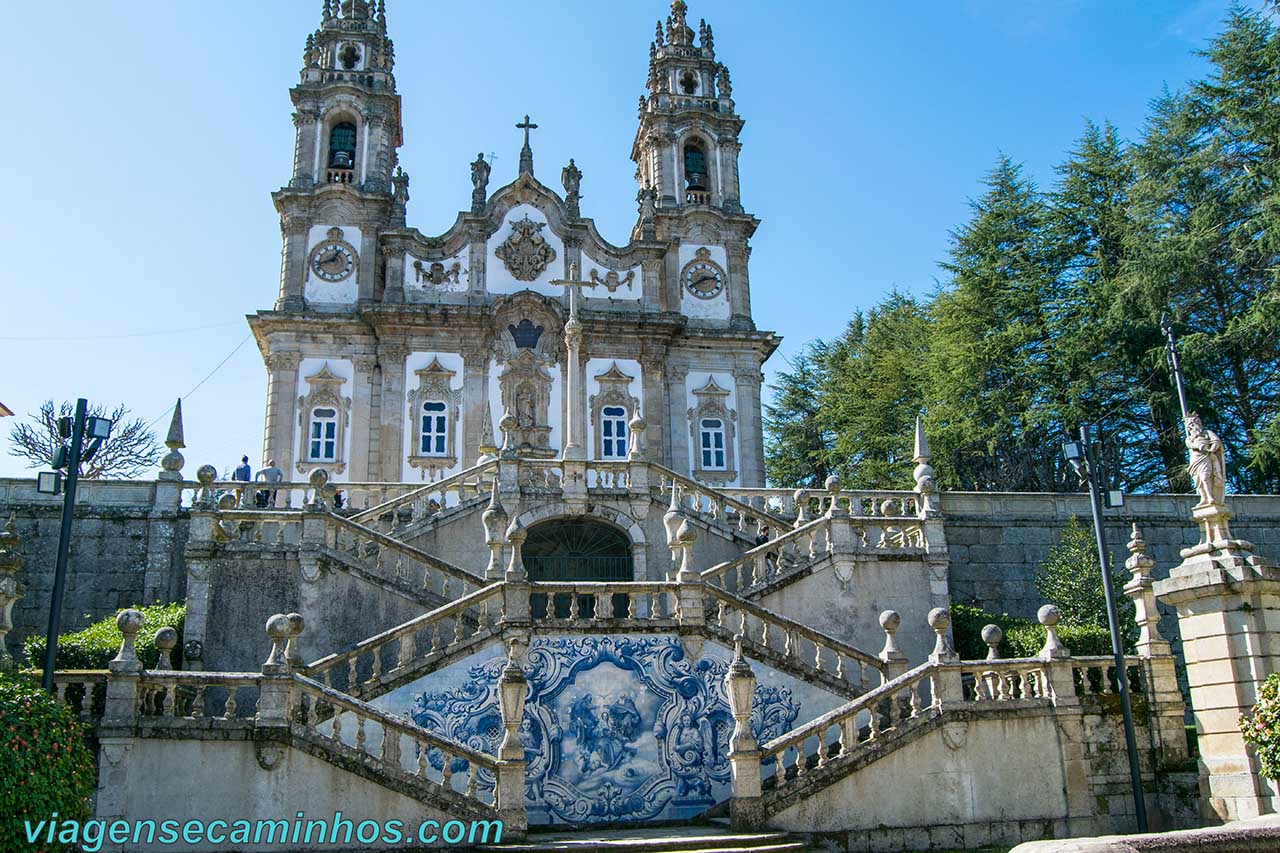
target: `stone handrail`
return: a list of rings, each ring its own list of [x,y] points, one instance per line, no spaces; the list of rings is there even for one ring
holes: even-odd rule
[[[408,492],[374,506],[363,509],[350,518],[361,523],[374,521],[389,513],[393,513],[405,507],[411,508],[411,520],[415,520],[425,514],[428,508],[428,501],[433,494],[440,493],[443,498],[446,492],[455,491],[463,498],[467,490],[473,489],[478,493],[482,490],[483,476],[495,470],[498,464],[496,460],[490,460],[473,466],[450,476],[434,482],[411,488]],[[442,508],[445,504],[445,500],[438,502]]]
[[[464,643],[494,635],[501,616],[503,584],[499,582],[485,587],[398,626],[360,641],[348,650],[328,655],[305,666],[304,674],[321,681],[328,687],[341,687],[353,695],[364,695],[377,689],[385,681],[391,681],[415,660],[424,660],[447,654]],[[394,660],[384,662],[384,656],[394,651]]]
[[[424,591],[438,594],[442,599],[449,600],[455,596],[454,581],[459,583],[459,591],[464,592],[469,588],[482,587],[486,583],[483,578],[431,555],[420,549],[350,519],[330,514],[325,514],[326,544],[337,551],[347,553],[367,566],[377,575],[391,580],[408,582]]]
[[[717,487],[707,486],[656,463],[649,463],[649,468],[658,474],[658,494],[668,494],[678,485],[682,494],[678,491],[677,496],[680,506],[728,523],[728,515],[722,510],[731,510],[737,518],[737,529],[746,535],[753,537],[759,534],[761,528],[765,526],[784,528],[792,526],[792,520],[733,498]],[[702,510],[702,497],[708,500],[708,509]],[[695,499],[695,505],[690,505],[686,499],[689,495]],[[754,529],[748,527],[754,521]]]
[[[798,559],[815,558],[829,546],[828,517],[819,517],[799,527],[786,529],[782,534],[748,550],[739,557],[716,565],[701,572],[703,582],[725,588],[730,578],[736,582],[736,590],[740,592],[754,586],[767,582],[784,573],[784,563]],[[820,535],[826,535],[824,546],[817,545]]]
[[[528,585],[530,594],[546,596],[545,603],[530,608],[533,621],[561,627],[603,627],[605,623],[614,630],[621,630],[623,620],[640,623],[650,627],[660,624],[675,626],[679,619],[679,584],[671,582],[533,582]],[[566,611],[564,617],[558,614],[562,602]]]
[[[886,664],[876,656],[821,633],[731,593],[713,586],[703,586],[708,596],[716,601],[715,612],[708,616],[708,625],[723,638],[741,637],[746,648],[780,655],[799,666],[846,685],[851,689],[859,691],[868,689],[868,670],[882,674]],[[776,637],[782,641],[781,648],[771,641]]]
[[[219,718],[226,720],[252,718],[256,711],[257,693],[264,677],[259,673],[164,671],[144,671],[139,678],[136,710],[140,717],[182,719]],[[255,692],[243,703],[237,700],[240,689],[251,689]]]
[[[630,475],[631,469],[631,463],[621,460],[593,460],[587,462],[587,484],[589,488],[600,489],[628,489],[631,483]]]
[[[446,738],[304,676],[294,675],[294,687],[298,694],[293,724],[327,741],[330,748],[340,752],[355,752],[363,760],[370,761],[396,773],[406,773],[422,781],[433,783],[443,793],[463,796],[486,808],[496,806],[496,787],[483,798],[479,795],[480,772],[484,771],[496,779],[498,764],[496,758]],[[465,761],[466,781],[461,792],[454,787],[455,763]],[[370,723],[376,730],[378,744],[368,744]],[[410,751],[402,749],[405,736],[410,740]],[[428,776],[428,770],[439,771],[438,777]],[[344,731],[345,725],[354,725],[350,732]],[[441,766],[435,768],[437,755]],[[354,721],[344,719],[348,714]]]
[[[933,701],[927,706],[923,704],[920,686],[933,678],[939,666],[934,663],[925,663],[891,680],[847,703],[762,745],[760,749],[761,769],[772,763],[775,792],[801,780],[815,769],[823,767],[839,756],[848,756],[856,746],[882,738],[903,724],[918,718],[924,708],[933,706]],[[817,748],[812,752],[807,749],[812,741]],[[938,695],[936,689],[928,695]],[[830,737],[834,729],[837,737]]]

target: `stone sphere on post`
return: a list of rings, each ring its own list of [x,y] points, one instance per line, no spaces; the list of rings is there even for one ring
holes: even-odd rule
[[[272,643],[272,647],[268,659],[263,665],[263,672],[269,672],[273,670],[280,671],[286,670],[288,665],[285,655],[285,644],[290,632],[290,620],[286,614],[278,613],[268,618],[265,627],[266,632]]]
[[[110,663],[110,670],[115,671],[138,671],[142,668],[137,656],[135,643],[137,634],[141,629],[144,623],[144,615],[136,609],[129,608],[121,611],[116,617],[116,624],[121,633],[123,638],[121,646],[116,656]]]
[[[171,653],[177,644],[177,632],[173,627],[165,626],[157,630],[154,636],[153,642],[158,652],[157,670],[173,670]]]
[[[330,477],[329,472],[323,468],[316,468],[311,471],[309,476],[308,481],[313,490],[313,498],[310,505],[314,507],[320,507],[325,506],[328,487],[329,489]]]
[[[897,645],[895,636],[901,624],[900,614],[894,610],[886,610],[879,613],[879,623],[885,634],[885,642],[879,656],[881,660],[887,663],[905,660],[905,656]]]
[[[950,641],[949,632],[951,625],[951,615],[947,608],[937,607],[930,610],[927,619],[929,625],[936,635],[935,646],[931,655],[931,660],[950,660],[956,658],[956,652]]]
[[[285,616],[289,625],[285,649],[285,657],[290,666],[298,668],[304,667],[305,663],[300,652],[298,639],[305,629],[305,620],[299,613],[291,612]]]
[[[839,494],[841,490],[840,478],[833,474],[826,478],[824,485],[828,495],[828,499],[827,515],[833,515],[840,514],[841,510],[839,506]]]
[[[217,469],[212,465],[206,464],[199,467],[196,472],[196,477],[201,486],[200,493],[198,499],[199,502],[206,505],[212,501],[212,492],[211,487],[217,478]]]
[[[981,640],[987,645],[989,650],[986,659],[989,660],[999,660],[998,647],[1004,636],[1002,630],[998,625],[992,624],[988,624],[983,627],[981,631]]]
[[[1070,650],[1062,645],[1057,634],[1057,627],[1061,619],[1060,609],[1056,606],[1051,604],[1047,604],[1038,609],[1037,618],[1040,624],[1045,628],[1046,634],[1045,644],[1040,651],[1040,657],[1046,659],[1057,659],[1066,658],[1071,656]]]
[[[795,527],[801,526],[809,521],[808,512],[808,505],[810,498],[810,492],[805,489],[796,489],[793,493],[793,505],[796,511],[796,518]]]

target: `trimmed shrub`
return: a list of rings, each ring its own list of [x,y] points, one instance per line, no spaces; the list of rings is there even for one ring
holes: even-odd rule
[[[59,636],[55,661],[57,669],[104,669],[119,650],[123,637],[116,624],[114,615],[76,632]],[[161,627],[173,627],[178,633],[178,643],[173,654],[173,665],[178,668],[181,655],[185,602],[138,607],[144,617],[143,629],[137,634],[136,647],[139,658],[147,668],[155,668],[159,655],[153,644],[154,634]],[[46,648],[45,636],[33,636],[27,638],[24,646],[30,665],[37,668],[42,667]]]
[[[1059,623],[1058,628],[1059,641],[1069,649],[1073,656],[1079,657],[1111,655],[1111,640],[1109,630],[1095,625],[1069,625]],[[1007,631],[1005,638],[1010,650],[1009,657],[1036,657],[1043,647],[1045,638],[1045,629],[1037,622],[1028,621]]]
[[[0,849],[7,851],[48,851],[65,849],[63,845],[42,843],[33,846],[27,843],[25,820],[44,821],[56,813],[58,820],[84,820],[90,816],[91,797],[96,783],[96,774],[92,757],[84,742],[84,728],[72,711],[23,676],[11,676],[0,673],[0,781]]]
[[[1260,687],[1258,701],[1250,715],[1242,717],[1239,723],[1245,742],[1253,748],[1259,759],[1262,775],[1272,779],[1280,780],[1280,672],[1269,676]]]
[[[1024,629],[1041,630],[1036,622],[1007,614],[992,614],[975,605],[951,604],[950,611],[952,615],[953,637],[957,652],[963,660],[973,660],[986,659],[988,648],[981,638],[981,629],[989,624],[995,624],[1001,628],[1005,636],[998,648],[999,655],[1005,658],[1022,656],[1015,654],[1010,639],[1011,634]]]

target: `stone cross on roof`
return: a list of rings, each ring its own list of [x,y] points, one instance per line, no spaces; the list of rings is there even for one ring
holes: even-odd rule
[[[533,170],[532,153],[530,145],[530,130],[539,128],[537,124],[530,121],[530,116],[526,114],[523,121],[514,125],[518,128],[524,130],[524,141],[520,156],[520,172],[532,174]]]

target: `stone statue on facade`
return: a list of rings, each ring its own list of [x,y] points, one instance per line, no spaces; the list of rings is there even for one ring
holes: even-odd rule
[[[572,214],[576,216],[579,210],[580,188],[582,173],[571,157],[568,164],[562,169],[561,180],[566,193],[565,197],[566,203]]]
[[[1225,505],[1226,474],[1224,446],[1220,438],[1213,432],[1207,429],[1197,413],[1190,413],[1186,420],[1186,445],[1190,453],[1189,472],[1195,489],[1200,499],[1198,506]]]
[[[483,210],[487,194],[487,186],[491,170],[491,168],[482,151],[471,165],[471,176],[473,184],[472,207],[474,211]]]

